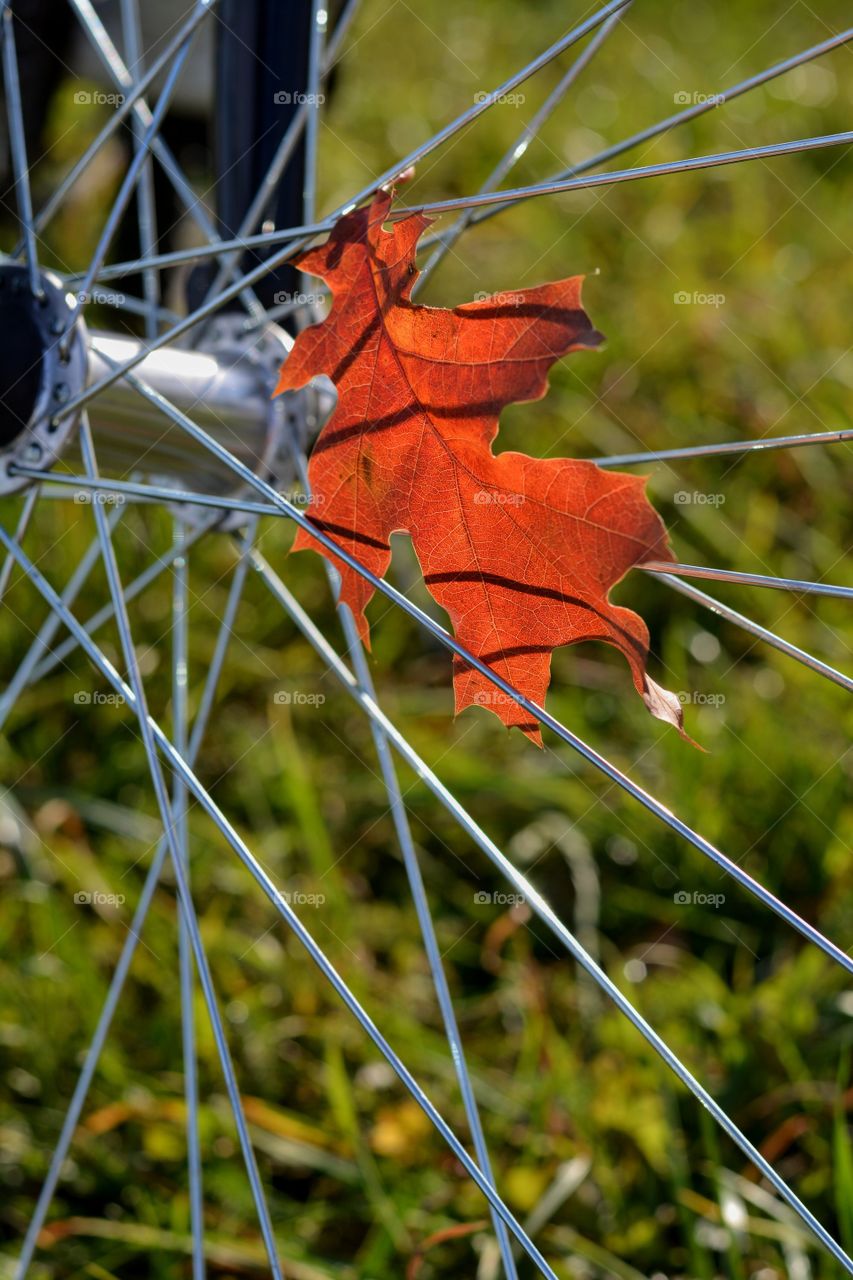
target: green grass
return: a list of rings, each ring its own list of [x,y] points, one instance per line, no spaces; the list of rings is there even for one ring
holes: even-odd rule
[[[829,1229],[853,1249],[849,1058],[853,1004],[840,970],[549,735],[541,753],[479,709],[453,720],[448,656],[380,600],[374,604],[373,672],[383,706],[430,764],[571,925],[580,911],[605,969]],[[531,202],[465,236],[424,295],[434,303],[585,271],[587,308],[609,342],[556,368],[547,399],[505,413],[500,447],[574,456],[850,426],[849,155],[835,151]],[[585,983],[536,920],[474,896],[505,887],[416,777],[399,770],[501,1190],[523,1220],[562,1177],[567,1190],[536,1236],[559,1277],[780,1278],[808,1265],[819,1280],[839,1275],[633,1029]],[[296,1280],[396,1280],[428,1236],[487,1217],[484,1202],[201,813],[191,811],[192,873],[203,928],[287,1271]],[[106,690],[79,654],[25,695],[0,744],[0,776],[28,823],[23,850],[0,852],[0,1223],[11,1260],[33,1203],[159,832],[139,739],[120,707],[74,703],[75,694]],[[709,751],[700,756],[644,713],[619,656],[589,645],[557,653],[548,707],[842,946],[851,924],[851,714],[845,693],[640,574],[617,589],[652,628],[655,678],[688,695],[688,729]],[[249,580],[198,774],[279,883],[326,900],[303,911],[305,921],[458,1132],[466,1128],[366,722],[254,578]],[[189,1275],[174,887],[159,889],[32,1275],[172,1280]],[[331,208],[581,17],[552,0],[386,6],[365,0],[322,127],[322,205]],[[841,3],[779,11],[764,0],[737,9],[651,0],[634,10],[514,172],[530,182],[673,110],[674,94],[711,92],[823,38],[846,20]],[[685,561],[850,584],[850,449],[837,446],[648,468],[651,492]],[[632,153],[625,163],[645,163],[849,127],[852,54],[844,51]],[[263,1254],[209,1027],[199,1002],[199,1063],[211,1275],[263,1274]],[[567,55],[525,88],[526,103],[497,109],[423,164],[407,200],[474,191],[568,64]],[[715,594],[829,662],[852,671],[846,604],[731,586]],[[235,560],[227,537],[214,536],[191,559],[191,702],[197,706]],[[165,578],[132,609],[153,712],[169,725],[170,588]],[[53,583],[65,582],[93,531],[87,507],[43,503],[28,545]],[[82,266],[121,170],[115,155],[54,228],[45,259]],[[285,556],[291,535],[276,521],[263,529],[261,547],[337,646],[343,645],[318,558]],[[10,677],[45,613],[36,593],[15,574],[1,622],[5,674]],[[129,512],[116,538],[126,578],[171,544],[168,514]],[[419,1277],[473,1277],[488,1233],[479,1229],[428,1249]],[[74,111],[67,85],[54,104],[54,136],[73,125],[38,177],[43,192],[98,124]],[[79,890],[126,895],[118,908],[77,906]],[[403,547],[392,576],[425,602]],[[324,695],[321,705],[276,703],[281,688]],[[721,306],[675,304],[678,292],[725,295]],[[85,616],[108,598],[98,573],[85,593]],[[720,906],[677,904],[677,892],[726,896]],[[574,890],[578,868],[586,868],[601,899]],[[716,504],[675,501],[679,492],[722,497]],[[108,626],[99,639],[116,658],[119,640]]]

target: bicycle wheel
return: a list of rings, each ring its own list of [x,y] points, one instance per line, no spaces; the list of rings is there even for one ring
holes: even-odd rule
[[[450,1274],[487,1276],[852,1274],[849,1206],[853,1185],[843,1027],[849,910],[845,630],[843,426],[843,339],[827,302],[839,266],[850,134],[833,71],[853,35],[805,18],[780,46],[763,13],[719,34],[708,10],[648,17],[615,0],[564,28],[555,5],[521,30],[516,4],[481,62],[487,32],[477,4],[415,16],[417,67],[438,58],[444,80],[415,79],[400,58],[396,12],[350,1],[332,23],[320,0],[294,7],[286,44],[279,5],[200,2],[143,52],[136,0],[121,4],[121,52],[87,0],[71,2],[120,99],[96,118],[81,157],[34,209],[16,47],[27,7],[3,6],[3,64],[18,226],[3,266],[3,576],[11,676],[0,707],[7,733],[10,869],[22,907],[8,912],[9,941],[29,958],[21,974],[54,1020],[46,1037],[9,1032],[21,1119],[10,1125],[11,1275],[257,1272],[298,1277]],[[708,767],[623,705],[621,673],[605,659],[565,655],[547,711],[527,700],[447,634],[399,549],[373,666],[315,565],[283,560],[293,524],[336,547],[305,515],[304,458],[332,400],[327,386],[270,401],[277,369],[323,296],[289,266],[303,245],[414,164],[406,206],[453,217],[429,236],[420,284],[452,257],[458,269],[439,301],[564,270],[571,229],[571,269],[604,268],[596,308],[616,350],[554,374],[554,403],[525,407],[524,437],[510,413],[506,435],[564,451],[562,413],[600,466],[656,465],[654,494],[668,506],[680,560],[636,575],[623,592],[652,618],[657,650],[722,762]],[[218,226],[161,136],[171,101],[203,23],[217,23]],[[542,758],[473,712],[450,726],[442,692],[447,650],[475,666],[553,735]],[[158,166],[205,243],[162,253],[151,182]],[[665,85],[676,109],[644,128],[611,88],[629,65],[653,120]],[[693,585],[697,578],[753,593],[759,621]],[[163,302],[160,274],[192,267],[185,315]],[[138,222],[139,258],[106,264],[130,209]],[[103,187],[94,208],[61,221],[83,174]],[[735,62],[772,38],[775,58],[744,77]],[[627,167],[600,167],[660,137],[664,150]],[[625,305],[653,267],[660,279],[635,317]],[[95,328],[123,312],[139,318],[144,335]],[[660,425],[652,393],[682,369]],[[367,45],[380,106],[356,72]],[[783,343],[774,309],[796,326],[801,345]],[[696,81],[711,43],[714,84]],[[571,90],[579,111],[566,138],[565,103]],[[805,430],[786,430],[792,409],[809,415]],[[334,104],[323,88],[342,55]],[[119,292],[129,277],[142,280],[143,298]],[[783,707],[798,749],[778,732]],[[262,894],[243,898],[245,871]],[[693,958],[692,933],[712,940]],[[755,1071],[772,1056],[766,1090]]]

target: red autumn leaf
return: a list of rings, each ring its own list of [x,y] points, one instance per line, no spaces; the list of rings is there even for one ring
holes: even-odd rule
[[[551,364],[571,350],[596,347],[602,339],[582,308],[580,276],[447,309],[415,305],[409,295],[418,273],[414,262],[417,241],[430,220],[421,215],[408,216],[384,230],[392,195],[380,191],[371,205],[342,217],[326,243],[301,256],[299,268],[328,282],[334,301],[328,318],[302,332],[282,369],[277,392],[297,388],[324,372],[336,385],[339,403],[314,446],[308,473],[316,505],[310,520],[381,578],[389,567],[391,533],[408,531],[432,596],[448,612],[456,639],[529,698],[544,703],[553,649],[582,640],[605,640],[625,654],[637,689],[653,714],[681,728],[681,704],[647,676],[648,631],[638,614],[610,603],[608,593],[631,568],[648,560],[672,559],[664,526],[648,501],[643,477],[602,470],[591,462],[492,452],[500,410],[508,404],[543,397]],[[479,703],[541,742],[538,726],[523,709],[462,660],[454,658],[455,711]],[[342,599],[351,607],[364,640],[369,638],[364,610],[373,594],[371,585],[331,554],[342,577]],[[294,549],[322,549],[301,529]]]

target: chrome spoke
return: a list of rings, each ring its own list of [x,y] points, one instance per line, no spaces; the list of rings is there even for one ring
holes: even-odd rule
[[[132,697],[132,707],[136,714],[178,890],[181,915],[187,930],[207,1009],[259,1223],[269,1265],[274,1280],[282,1280],[276,1242],[244,1111],[242,1101],[188,882],[186,869],[175,827],[175,821],[149,715],[117,562],[103,507],[95,503],[94,513],[101,545],[102,558],[109,585],[125,663],[129,677],[129,685],[122,685]],[[94,476],[97,470],[90,429],[85,414],[81,422],[81,441],[86,471]]]
[[[206,245],[173,251],[157,255],[147,259],[135,259],[103,267],[97,277],[98,284],[136,273],[144,266],[149,266],[156,270],[208,260],[212,257],[218,257],[224,260],[227,256],[242,254],[247,249],[270,247],[286,243],[297,237],[327,231],[331,225],[327,219],[319,222],[225,240]],[[223,280],[234,273],[230,268],[223,272]],[[72,284],[80,277],[70,276],[67,281]],[[215,291],[211,288],[211,298]]]
[[[600,151],[582,162],[559,171],[547,181],[552,182],[580,175],[707,112],[715,109],[803,64],[816,59],[853,40],[853,27],[848,29],[733,85],[717,94],[709,95],[708,100],[696,103]],[[474,225],[512,206],[508,203],[476,211],[470,221]],[[439,243],[448,232],[439,232],[421,242],[421,249],[435,243]]]
[[[853,679],[782,638],[772,631],[710,596],[683,579],[671,575],[661,574],[660,580],[689,599],[701,604],[712,612],[760,639],[846,690],[853,692]]]
[[[165,837],[159,841],[100,1013],[93,1036],[84,1058],[31,1220],[28,1227],[15,1275],[17,1280],[23,1280],[28,1270],[76,1130],[123,989],[162,870],[168,848]],[[247,553],[250,543],[241,543],[241,556],[235,568],[222,622],[218,631],[214,657],[209,668],[188,749],[188,762],[194,765],[209,721],[224,657],[243,587],[248,566]],[[95,541],[96,550],[100,551],[100,543]]]
[[[83,154],[59,184],[35,218],[35,230],[40,233],[62,205],[70,191],[109,139],[113,135],[175,55],[185,40],[212,9],[217,0],[197,0],[196,6],[184,25],[168,43],[160,55],[154,60],[146,73],[134,84],[128,83],[123,99]],[[20,252],[16,248],[15,257]]]
[[[501,204],[511,204],[533,197],[559,194],[678,173],[707,170],[748,161],[763,160],[853,143],[853,131],[782,142],[620,170],[589,176],[550,181],[500,192],[486,193],[418,204],[398,204],[388,215],[388,220],[396,220],[416,214],[439,215],[456,210]]]
[[[48,616],[36,635],[25,657],[18,667],[8,686],[0,697],[0,730],[4,726],[21,693],[33,677],[40,660],[48,654],[52,640],[62,624],[53,610]],[[96,538],[90,544],[70,578],[62,594],[62,603],[66,608],[72,605],[97,561],[99,553],[98,542]],[[110,513],[110,521],[113,526],[120,520],[123,513],[120,507]],[[59,656],[49,655],[48,659],[54,666],[64,659]]]
[[[25,497],[17,525],[13,536],[16,543],[20,545],[27,531],[36,505],[41,492],[41,485],[37,483],[29,489]],[[8,586],[14,563],[13,558],[7,555],[0,570],[0,603],[2,601]]]
[[[138,702],[134,691],[70,613],[40,571],[0,526],[0,540],[27,574],[32,583],[51,607],[60,613],[64,624],[73,632],[92,663],[137,715],[172,770],[183,778],[189,791],[218,828],[268,899],[360,1024],[472,1179],[547,1280],[558,1280],[553,1271],[428,1097],[316,941],[184,759],[177,751],[158,723]],[[206,957],[200,944],[191,901],[187,913],[197,968],[205,987]],[[173,864],[182,902],[187,900],[185,879],[180,859],[174,859]],[[166,821],[167,834],[172,829]]]
[[[194,1011],[195,980],[192,949],[185,918],[181,913],[178,924],[179,976],[185,1102],[187,1114],[187,1159],[189,1190],[193,1280],[205,1280],[205,1268],[202,1166],[199,1123],[199,1100]],[[188,567],[185,526],[179,517],[174,517],[174,549],[179,553],[174,560],[172,603],[172,734],[176,749],[183,756],[188,757],[187,727],[188,719]],[[188,888],[190,884],[190,867],[187,796],[184,782],[175,775],[172,790],[172,806],[176,846],[185,868]]]
[[[140,250],[145,262],[142,273],[146,305],[146,335],[149,340],[157,336],[158,329],[157,318],[160,301],[159,276],[147,263],[156,253],[157,241],[153,167],[150,154],[146,154],[143,167],[138,178],[136,196]],[[139,0],[121,0],[122,24],[128,65],[133,68],[135,87],[139,83],[144,71]],[[134,124],[134,144],[137,151],[145,149],[145,133],[136,119]]]
[[[129,602],[138,596],[173,564],[177,554],[175,546],[157,558],[150,566],[124,587],[124,601]],[[33,681],[41,679],[78,648],[74,635],[70,635],[50,653],[43,653],[50,641],[41,643],[35,667],[30,668]],[[88,634],[92,634],[114,616],[113,605],[108,603],[82,623]],[[184,553],[208,532],[217,521],[213,520],[187,532],[184,542]],[[60,624],[54,616],[47,620],[53,625],[53,634]],[[95,544],[95,554],[91,563],[97,558],[97,544]],[[0,714],[0,726],[4,720]],[[64,604],[68,602],[63,594]],[[5,704],[0,701],[0,708]]]
[[[652,574],[673,575],[683,577],[692,577],[759,587],[853,599],[853,588],[823,583],[758,574],[733,571],[676,563],[649,561],[637,567]]]
[[[162,396],[131,375],[125,376],[146,400],[160,408],[167,416],[270,502],[284,512],[317,543],[324,547],[400,608],[444,646],[527,711],[534,720],[553,731],[561,740],[668,826],[728,873],[759,900],[834,959],[849,972],[853,974],[853,959],[747,873],[642,787],[544,709],[527,697],[461,644],[441,626],[388,582],[377,577],[343,547],[316,526],[289,501],[230,454],[207,433]]]
[[[477,1160],[485,1176],[494,1187],[495,1181],[486,1140],[438,942],[423,878],[396,769],[387,738],[379,724],[371,719],[370,727],[398,843],[403,859],[435,990]],[[339,601],[339,576],[331,563],[325,562],[326,572],[359,687],[371,701],[376,702],[376,694],[364,649],[351,610]],[[510,1239],[505,1225],[492,1207],[491,1215],[503,1271],[508,1280],[517,1280],[517,1272]],[[294,450],[293,455],[306,494],[311,495],[305,456]]]
[[[148,126],[138,143],[132,160],[124,177],[95,249],[87,272],[80,285],[77,305],[70,312],[66,327],[64,342],[84,308],[98,271],[117,231],[125,210],[148,160],[149,151],[155,140],[191,48],[192,35],[184,44],[173,62]]]
[[[614,14],[594,33],[586,47],[569,68],[535,114],[480,187],[480,192],[495,191],[525,153],[545,123],[561,104],[569,90],[630,7],[630,0],[627,8]],[[414,296],[471,223],[473,214],[466,210],[442,235],[437,247],[422,269],[412,291]]]
[[[26,146],[22,102],[14,30],[14,22],[11,0],[2,0],[1,25],[3,70],[10,144],[15,184],[16,199],[24,240],[30,289],[34,297],[43,298],[44,292],[40,278],[30,183],[30,177]]]
[[[76,12],[93,48],[111,79],[121,91],[133,95],[133,79],[94,8],[90,0],[68,0]],[[151,143],[151,149],[186,210],[210,244],[215,245],[220,238],[202,203],[193,190],[168,147],[160,136],[155,136]],[[238,291],[250,315],[260,319],[263,315],[263,306],[247,286]],[[146,131],[151,123],[151,114],[143,98],[135,99],[131,109]],[[217,0],[206,0],[207,9],[211,9]],[[194,28],[189,38],[196,33]]]
[[[752,440],[729,442],[605,456],[591,459],[600,467],[622,466],[637,463],[641,464],[676,459],[759,452],[821,444],[841,443],[853,440],[853,428],[843,428],[831,431],[804,433],[779,437],[763,437]]]
[[[528,878],[515,867],[439,779],[367,692],[259,552],[253,551],[252,559],[264,582],[330,670],[413,771],[474,841],[578,963],[651,1045],[671,1070],[710,1113],[719,1125],[849,1273],[853,1275],[853,1262],[834,1239],[818,1222],[783,1179],[737,1127],[723,1108],[718,1104],[613,982],[555,913]]]
[[[295,112],[238,230],[237,238],[231,243],[238,249],[279,244],[294,237],[329,229],[328,218],[318,225],[289,228],[256,236],[250,234],[262,216],[270,201],[304,132],[313,104],[308,100],[298,104]],[[361,0],[349,0],[339,18],[328,42],[322,64],[321,83],[333,66],[344,38]],[[221,288],[232,279],[239,266],[239,259],[220,267],[205,296],[205,300],[215,297]]]
[[[117,499],[134,496],[143,503],[160,504],[164,503],[200,506],[213,509],[222,513],[230,511],[258,515],[284,516],[283,512],[267,503],[198,492],[144,482],[125,481],[104,477],[91,477],[42,471],[34,468],[12,465],[9,473],[49,482],[67,491],[67,501],[72,499],[72,490],[76,493],[91,491],[114,495]]]

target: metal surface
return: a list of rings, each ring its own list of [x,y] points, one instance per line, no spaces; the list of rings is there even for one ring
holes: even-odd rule
[[[15,463],[50,468],[61,454],[75,428],[76,415],[69,413],[59,422],[55,417],[57,410],[84,385],[87,362],[87,335],[82,320],[74,331],[64,356],[60,355],[58,339],[66,326],[70,305],[63,285],[52,273],[39,273],[40,297],[32,293],[29,267],[7,261],[0,265],[0,320],[4,339],[0,356],[0,496],[26,487],[31,481],[13,473]]]
[[[146,382],[203,423],[212,436],[253,471],[280,483],[280,468],[291,465],[279,459],[286,400],[272,401],[277,372],[292,343],[284,331],[270,325],[250,339],[237,331],[237,318],[220,317],[207,333],[206,351],[158,348],[145,355],[139,367]],[[100,464],[107,473],[120,477],[139,472],[158,479],[164,484],[185,487],[187,480],[208,493],[225,494],[234,490],[233,475],[175,426],[164,422],[163,415],[141,398],[127,382],[117,381],[92,402],[90,417]],[[96,381],[144,352],[145,344],[134,338],[96,333],[90,344],[90,381]]]

